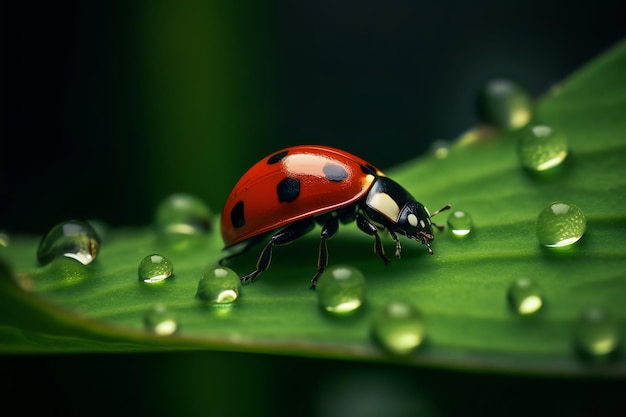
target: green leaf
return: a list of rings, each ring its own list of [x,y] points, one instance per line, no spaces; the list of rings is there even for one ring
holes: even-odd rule
[[[0,310],[0,351],[9,353],[32,352],[78,352],[207,349],[273,353],[370,361],[397,362],[409,365],[492,370],[524,373],[626,375],[626,363],[621,356],[600,364],[586,362],[575,350],[574,334],[581,311],[588,306],[601,306],[617,319],[621,344],[626,333],[626,243],[624,237],[626,226],[626,46],[623,42],[578,72],[539,101],[536,118],[564,132],[571,148],[564,165],[549,175],[534,175],[521,168],[516,152],[517,132],[486,135],[480,129],[469,132],[441,159],[426,155],[387,172],[430,209],[449,204],[472,215],[475,227],[463,240],[446,230],[438,234],[433,244],[434,256],[428,256],[424,246],[403,240],[403,256],[386,267],[372,252],[372,240],[348,224],[329,242],[330,264],[349,264],[362,270],[367,280],[367,302],[357,313],[342,317],[331,316],[318,307],[315,292],[307,289],[317,258],[318,237],[313,233],[288,246],[275,248],[272,266],[253,284],[244,286],[240,297],[231,307],[209,307],[194,298],[199,279],[222,255],[217,221],[211,234],[176,242],[161,238],[152,228],[110,230],[96,261],[85,267],[53,264],[39,268],[34,259],[39,238],[13,235],[9,247],[1,248],[0,255],[8,264],[2,266]],[[404,357],[391,356],[381,349],[371,335],[372,314],[394,300],[408,300],[422,313],[426,324],[427,341],[418,351]],[[534,232],[538,213],[556,199],[575,204],[587,215],[587,231],[580,241],[568,248],[551,249],[540,247]],[[531,317],[518,317],[507,305],[507,287],[520,276],[535,280],[545,298],[545,307]],[[141,259],[152,252],[167,256],[174,264],[174,277],[155,285],[139,282],[136,269]],[[173,336],[159,337],[145,330],[142,322],[148,309],[160,302],[176,314],[181,330]],[[254,250],[228,264],[242,275],[253,270],[258,252]],[[445,224],[446,213],[435,218]],[[386,240],[388,252],[394,244]]]

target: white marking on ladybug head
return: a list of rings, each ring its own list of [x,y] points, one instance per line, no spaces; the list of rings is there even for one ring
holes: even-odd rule
[[[411,226],[416,227],[418,223],[418,219],[416,215],[412,213],[408,215],[407,218],[408,221]]]
[[[424,221],[422,220],[420,220],[420,224],[421,228],[425,228],[426,226]]]
[[[387,193],[380,192],[378,193],[371,193],[369,194],[366,202],[369,206],[382,214],[394,222],[397,222],[398,217],[400,212],[400,208],[394,199]]]

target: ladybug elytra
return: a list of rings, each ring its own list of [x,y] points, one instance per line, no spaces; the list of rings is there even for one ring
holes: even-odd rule
[[[387,230],[395,244],[395,255],[400,258],[401,246],[398,234],[414,239],[427,246],[429,254],[433,253],[430,243],[434,238],[432,227],[442,228],[431,222],[431,217],[451,207],[446,205],[431,216],[426,208],[401,186],[365,160],[342,150],[320,145],[302,145],[283,149],[263,159],[250,168],[237,183],[231,192],[222,211],[221,230],[226,249],[235,248],[235,252],[221,259],[220,264],[243,253],[272,234],[261,251],[255,271],[241,278],[242,282],[254,281],[270,264],[273,246],[291,243],[313,229],[316,223],[322,225],[317,270],[311,281],[311,288],[315,287],[317,280],[328,264],[328,251],[326,241],[336,234],[340,224],[355,221],[360,230],[375,238],[374,252],[388,265],[389,261],[384,250],[378,230]]]

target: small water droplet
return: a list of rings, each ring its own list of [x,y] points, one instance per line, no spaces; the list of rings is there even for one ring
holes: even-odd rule
[[[568,152],[568,145],[566,137],[558,130],[552,127],[545,125],[532,125],[524,129],[520,134],[518,141],[518,154],[521,164],[525,167],[533,171],[544,171],[559,165],[565,160]]]
[[[586,228],[586,217],[580,208],[572,204],[560,201],[555,201],[542,210],[539,214],[536,225],[536,234],[540,244],[549,247],[561,247],[570,245],[578,241],[584,235]]]
[[[167,258],[158,254],[154,254],[144,257],[138,266],[138,272],[139,280],[148,283],[153,283],[160,282],[172,276],[173,272],[173,263]]]
[[[494,78],[485,83],[478,94],[477,103],[478,118],[484,123],[506,130],[515,130],[524,126],[531,120],[533,109],[533,101],[531,96],[526,87],[517,81],[509,78]]]
[[[443,140],[436,140],[431,144],[430,149],[431,153],[433,154],[435,158],[440,159],[446,159],[450,151],[450,145],[449,141]]]
[[[0,231],[0,247],[8,247],[10,242],[10,237],[8,233],[4,231]]]
[[[521,315],[532,315],[541,309],[543,305],[543,298],[539,289],[534,282],[527,278],[519,278],[512,283],[508,289],[507,296],[509,304],[513,311]]]
[[[456,236],[463,237],[467,235],[472,231],[473,221],[471,217],[467,212],[460,210],[453,210],[448,217],[447,223],[452,233]]]
[[[211,211],[205,203],[197,197],[186,194],[174,194],[164,199],[158,206],[155,215],[155,222],[159,231],[166,234],[176,234],[191,235],[204,234],[211,230],[212,215]]]
[[[166,306],[162,304],[157,304],[148,310],[144,317],[144,324],[146,329],[160,336],[168,336],[177,332],[179,326],[174,314],[170,312]]]
[[[580,353],[586,358],[596,360],[601,360],[609,358],[616,352],[619,345],[619,329],[617,321],[608,311],[601,307],[593,306],[583,310],[576,324],[575,333],[575,343]]]
[[[388,304],[376,314],[373,320],[373,333],[375,338],[385,349],[394,354],[403,355],[410,353],[419,347],[423,342],[426,336],[425,325],[422,317],[418,310],[411,304],[406,302],[396,301]]]
[[[241,288],[241,283],[239,275],[233,270],[229,268],[220,266],[220,267],[213,268],[204,273],[203,277],[199,280],[196,296],[199,300],[212,304],[229,304],[233,302],[238,298]]]
[[[319,305],[325,310],[332,313],[345,314],[356,310],[364,303],[366,294],[366,283],[365,278],[361,271],[354,267],[345,265],[336,265],[326,269],[319,277],[316,288],[316,292]]]
[[[42,238],[37,251],[37,257],[40,264],[44,265],[49,263],[54,259],[58,257],[67,257],[75,259],[85,265],[91,263],[96,257],[98,253],[100,245],[100,240],[97,234],[89,224],[78,220],[67,220],[56,225]]]

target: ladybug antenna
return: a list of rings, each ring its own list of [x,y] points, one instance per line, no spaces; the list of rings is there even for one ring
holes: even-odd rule
[[[447,205],[438,210],[433,213],[430,217],[433,217],[442,212],[447,210],[451,209],[451,205],[449,204],[447,204]]]
[[[442,212],[450,209],[452,205],[448,204],[447,205],[436,211],[430,216],[431,218]],[[444,230],[444,226],[438,225],[434,223],[432,223],[432,226],[436,227],[439,231],[443,231]]]

